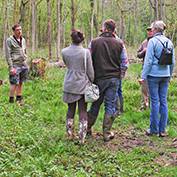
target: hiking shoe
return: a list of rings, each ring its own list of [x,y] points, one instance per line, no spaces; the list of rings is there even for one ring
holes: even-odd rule
[[[168,135],[168,133],[166,132],[161,132],[160,134],[159,132],[159,137],[167,137]]]
[[[110,132],[107,132],[103,134],[104,138],[104,141],[107,142],[113,139],[114,139],[115,136],[114,133],[109,131]]]
[[[158,133],[153,133],[149,130],[151,129],[147,129],[145,133],[145,135],[150,136],[156,135],[157,137]]]

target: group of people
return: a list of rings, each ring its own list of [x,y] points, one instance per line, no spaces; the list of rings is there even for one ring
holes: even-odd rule
[[[78,105],[79,118],[79,139],[81,143],[84,143],[86,136],[92,136],[92,129],[97,119],[101,105],[104,103],[103,134],[103,139],[107,142],[114,138],[114,134],[111,130],[115,118],[123,112],[122,80],[124,77],[128,67],[128,59],[126,49],[124,43],[116,34],[116,24],[114,20],[108,19],[102,24],[101,34],[90,42],[88,49],[85,48],[81,45],[84,40],[84,34],[78,30],[72,30],[71,35],[72,44],[62,50],[62,57],[67,69],[64,80],[64,85],[63,100],[68,106],[66,117],[66,131],[69,138],[74,138],[74,118],[76,110],[76,106]],[[150,96],[151,107],[150,122],[150,127],[146,132],[147,135],[157,134],[160,136],[166,136],[166,130],[165,130],[168,118],[167,98],[168,84],[172,74],[175,61],[174,50],[172,42],[164,36],[163,31],[165,30],[166,26],[163,21],[156,21],[147,28],[148,38],[143,42],[138,51],[138,57],[143,59],[143,64],[142,77],[139,81],[142,85],[142,89],[145,107],[149,107],[149,102],[148,97]],[[22,30],[20,25],[16,24],[12,28],[14,34],[7,39],[6,44],[6,58],[9,68],[10,91],[9,102],[13,104],[15,95],[16,95],[16,101],[21,103],[23,98],[22,95],[22,84],[27,79],[28,71],[28,66],[26,63],[26,47],[25,40],[22,36]],[[98,100],[92,103],[90,109],[87,111],[87,104],[84,98],[85,91],[90,83],[94,83],[99,87],[100,95]],[[171,50],[173,60],[170,65],[160,65],[158,61],[161,55],[163,48],[162,43],[166,43]]]

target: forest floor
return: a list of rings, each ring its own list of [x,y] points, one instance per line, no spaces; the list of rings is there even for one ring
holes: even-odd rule
[[[7,70],[5,63],[0,59],[0,79],[5,80],[4,84],[0,88],[0,177],[19,177],[23,176],[27,177],[55,177],[72,176],[85,177],[89,176],[102,177],[112,176],[117,177],[135,177],[139,176],[170,177],[177,177],[177,82],[177,78],[173,78],[170,83],[168,96],[169,114],[169,120],[167,129],[169,136],[164,138],[160,138],[156,136],[149,137],[144,134],[149,125],[149,110],[140,111],[141,101],[141,92],[140,86],[137,81],[140,75],[141,69],[141,64],[131,64],[126,77],[123,82],[123,90],[125,106],[125,112],[115,120],[113,127],[115,134],[115,138],[111,141],[107,143],[103,142],[102,131],[103,111],[102,107],[97,121],[93,129],[94,132],[93,137],[87,138],[85,145],[80,145],[77,138],[71,141],[66,138],[65,119],[67,105],[62,102],[62,88],[65,69],[53,68],[47,69],[44,79],[37,78],[30,80],[25,84],[24,93],[24,98],[25,104],[22,106],[8,103],[8,90],[9,88]],[[77,134],[78,128],[78,115],[75,116],[75,131]]]

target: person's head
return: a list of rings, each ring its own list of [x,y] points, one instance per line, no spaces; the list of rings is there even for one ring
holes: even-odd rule
[[[116,24],[114,20],[110,19],[106,20],[105,20],[102,27],[103,32],[110,32],[114,33],[115,32]]]
[[[71,34],[71,38],[73,43],[78,45],[79,44],[84,40],[84,36],[83,33],[79,30],[72,30]]]
[[[161,32],[162,34],[166,28],[166,24],[161,20],[158,21],[155,21],[152,26],[152,28],[153,34]]]
[[[12,28],[13,32],[16,38],[17,37],[18,38],[22,36],[22,29],[20,25],[21,24],[15,24]]]
[[[147,38],[151,38],[153,35],[152,29],[152,25],[148,27],[147,28],[146,30],[147,34]]]

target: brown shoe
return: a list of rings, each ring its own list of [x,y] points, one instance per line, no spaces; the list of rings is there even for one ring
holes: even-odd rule
[[[167,137],[169,135],[165,132],[161,132],[160,134],[159,132],[159,137]]]
[[[113,139],[114,139],[115,136],[113,132],[108,132],[104,133],[104,141],[107,142]]]

